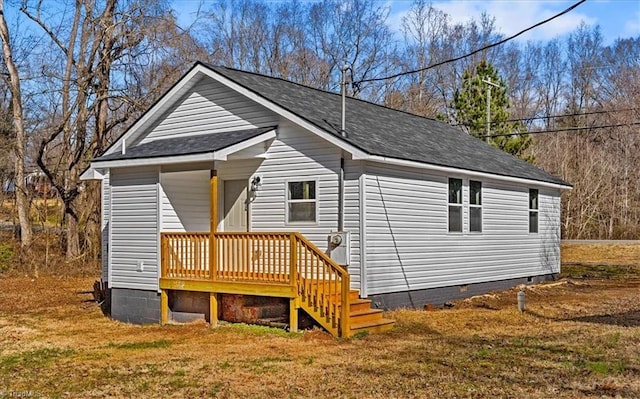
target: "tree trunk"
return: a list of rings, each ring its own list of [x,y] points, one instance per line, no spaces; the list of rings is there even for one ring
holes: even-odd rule
[[[78,222],[74,216],[68,213],[65,214],[66,224],[66,256],[67,260],[72,260],[76,258],[81,254]]]
[[[3,47],[3,58],[9,74],[8,84],[11,92],[12,98],[13,126],[15,130],[14,160],[16,206],[21,230],[21,246],[23,249],[27,247],[31,244],[32,237],[31,224],[29,218],[29,202],[27,197],[25,177],[25,159],[26,137],[24,127],[22,101],[19,73],[13,59],[9,33],[3,10],[3,1],[0,0],[0,37]]]

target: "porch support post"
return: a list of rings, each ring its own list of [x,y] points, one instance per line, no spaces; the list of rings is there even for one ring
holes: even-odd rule
[[[296,237],[296,233],[292,232],[289,236],[289,250],[290,260],[289,258],[290,283],[294,290],[295,296],[290,299],[289,320],[290,332],[298,332],[298,316],[299,300],[298,273],[298,249]]]
[[[160,319],[161,325],[164,325],[168,323],[169,316],[168,299],[168,294],[167,290],[163,289],[161,291],[161,321]]]
[[[294,298],[290,298],[290,308],[289,313],[290,311],[289,320],[290,332],[298,332],[298,299],[299,298],[295,297]]]
[[[209,312],[210,320],[210,324],[212,327],[217,326],[218,318],[218,305],[217,294],[213,292],[209,292],[210,298],[210,307]]]
[[[217,209],[218,207],[218,180],[217,171],[213,169],[210,174],[210,185],[209,189],[210,193],[210,224],[209,247],[209,256],[210,276],[211,280],[216,280],[217,270],[217,262],[218,258],[217,253],[217,245],[215,235],[217,229],[218,217]]]

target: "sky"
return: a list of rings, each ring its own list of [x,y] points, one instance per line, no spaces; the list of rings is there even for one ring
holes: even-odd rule
[[[577,28],[582,21],[590,25],[600,25],[605,44],[612,44],[617,38],[640,37],[640,0],[588,0],[569,13],[520,37],[519,40],[546,41],[571,32]],[[495,18],[497,26],[502,33],[508,36],[520,31],[566,9],[578,1],[542,0],[450,0],[446,1],[432,0],[433,5],[450,15],[452,22],[465,22],[472,18],[479,19],[483,11]],[[403,17],[407,12],[412,2],[411,0],[380,0],[381,4],[389,7],[388,24],[398,32]],[[205,10],[212,1],[204,0],[173,0],[174,7],[178,13],[180,25],[188,25],[201,1]],[[272,0],[277,3],[282,0]]]
[[[583,21],[590,25],[599,25],[606,43],[609,44],[618,38],[637,37],[640,33],[640,0],[589,0],[570,12],[524,35],[523,40],[537,40],[546,41],[571,32]],[[569,7],[577,1],[523,0],[518,1],[506,0],[465,1],[458,0],[454,1],[434,1],[433,5],[449,14],[455,22],[463,22],[471,16],[479,17],[483,11],[496,18],[496,26],[505,34],[509,36],[550,17]],[[396,1],[401,5],[407,5],[410,1]],[[400,9],[395,15],[399,15],[404,12]]]

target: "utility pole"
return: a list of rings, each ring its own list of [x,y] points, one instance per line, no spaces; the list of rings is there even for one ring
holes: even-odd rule
[[[497,88],[501,86],[491,81],[490,78],[485,79],[481,81],[487,84],[486,107],[486,134],[485,141],[489,143],[490,129],[491,122],[490,119],[490,110],[491,92],[492,86]]]

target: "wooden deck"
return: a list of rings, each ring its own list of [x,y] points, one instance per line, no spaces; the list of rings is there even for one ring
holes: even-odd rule
[[[168,290],[210,292],[210,319],[213,324],[217,321],[217,294],[237,294],[288,298],[290,302],[289,320],[290,330],[297,331],[297,311],[300,307],[334,336],[347,337],[359,331],[366,330],[372,332],[389,330],[393,325],[393,321],[382,319],[380,310],[370,308],[370,301],[358,298],[358,290],[350,290],[350,277],[347,271],[335,262],[299,233],[261,233],[255,232],[239,233],[218,232],[214,233],[162,233],[161,273],[160,286],[162,294],[162,323],[168,322]]]

